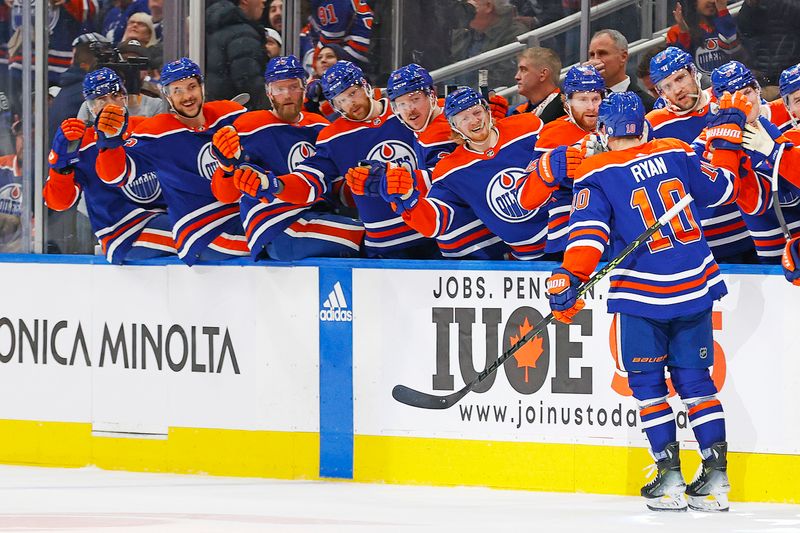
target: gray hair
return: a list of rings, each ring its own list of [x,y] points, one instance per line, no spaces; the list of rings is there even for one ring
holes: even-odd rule
[[[628,51],[628,42],[625,36],[620,32],[616,30],[612,29],[603,29],[598,31],[592,36],[592,40],[598,37],[603,35],[607,35],[614,43],[617,48],[623,51]]]

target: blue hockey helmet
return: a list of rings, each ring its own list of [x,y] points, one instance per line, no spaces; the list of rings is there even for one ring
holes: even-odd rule
[[[321,79],[321,83],[324,95],[327,101],[331,101],[337,96],[352,86],[361,84],[366,86],[367,82],[362,70],[352,62],[344,60],[340,60],[326,70]]]
[[[751,86],[758,88],[758,83],[750,70],[741,63],[737,61],[731,61],[711,71],[711,76],[712,88],[715,96],[719,98],[726,92],[733,93],[746,87]]]
[[[598,116],[598,129],[605,127],[605,135],[609,137],[637,137],[643,135],[645,120],[645,109],[641,99],[638,95],[632,92],[623,92],[609,94],[600,104]]]
[[[455,90],[448,94],[445,100],[444,111],[445,117],[450,121],[453,117],[459,113],[476,105],[482,105],[488,108],[488,104],[484,98],[473,88],[465,86],[460,86]]]
[[[270,59],[266,67],[264,77],[265,83],[269,83],[282,80],[295,79],[305,80],[306,76],[305,70],[297,57],[293,55],[287,56],[280,56]]]
[[[433,91],[433,80],[426,69],[417,64],[413,63],[396,70],[390,74],[387,84],[387,96],[392,101],[401,96],[412,92],[421,91]]]
[[[103,67],[87,74],[84,78],[82,89],[83,97],[87,100],[92,100],[116,92],[125,92],[123,81],[115,71],[107,67]]]
[[[657,54],[651,59],[649,68],[651,80],[656,85],[680,69],[689,69],[694,67],[694,63],[692,57],[686,52],[674,46],[670,46]]]
[[[165,88],[174,82],[193,77],[197,78],[200,83],[203,83],[203,76],[199,66],[190,59],[186,57],[181,58],[164,65],[161,71],[161,76],[160,83],[162,88]]]
[[[779,85],[780,93],[782,97],[786,97],[800,89],[800,64],[797,64],[786,69],[780,74]]]
[[[563,84],[563,92],[568,97],[572,94],[578,92],[598,92],[605,95],[606,86],[605,81],[595,67],[590,65],[577,65],[569,69],[565,77]]]

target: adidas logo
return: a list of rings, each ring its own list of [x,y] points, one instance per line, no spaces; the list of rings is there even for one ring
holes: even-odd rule
[[[347,309],[348,305],[343,291],[340,282],[337,281],[323,304],[323,308],[319,312],[319,317],[321,321],[325,321],[348,322],[352,321],[352,311]]]

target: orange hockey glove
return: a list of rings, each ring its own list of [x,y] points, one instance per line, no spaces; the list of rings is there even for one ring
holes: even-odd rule
[[[226,175],[232,174],[236,165],[241,161],[242,150],[238,133],[233,126],[228,125],[218,130],[214,135],[212,139],[212,154],[219,163],[220,167]]]
[[[123,107],[112,104],[107,104],[98,115],[95,127],[98,134],[97,148],[102,150],[107,149],[112,149],[121,146],[124,142],[124,134],[127,128],[128,116],[127,110]]]
[[[509,103],[507,99],[500,95],[494,94],[489,96],[488,101],[492,117],[496,121],[506,117],[509,109]]]
[[[357,167],[350,168],[345,175],[345,179],[352,193],[359,196],[380,197],[380,183],[387,170],[387,164],[381,161],[373,160],[362,160]]]

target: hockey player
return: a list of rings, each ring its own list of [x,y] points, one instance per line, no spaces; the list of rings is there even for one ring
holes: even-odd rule
[[[414,171],[416,182],[421,193],[425,194],[430,187],[433,168],[444,157],[452,152],[458,145],[453,138],[452,130],[436,97],[433,80],[424,68],[415,64],[410,64],[391,73],[388,80],[386,92],[394,113],[416,136],[414,147],[421,168]],[[462,211],[456,220],[451,221],[451,230],[436,238],[443,257],[465,259],[500,259],[510,251],[500,238],[491,233],[473,213]],[[379,196],[380,181],[386,172],[386,166],[373,162],[368,166],[351,168],[345,176],[353,194]],[[397,167],[395,171],[412,172],[402,167]]]
[[[240,201],[240,213],[253,259],[268,257],[278,260],[290,261],[310,257],[350,257],[358,255],[364,232],[361,222],[345,217],[323,212],[328,205],[321,196],[303,204],[290,204],[280,200],[262,201],[258,195],[259,173],[264,174],[266,169],[279,174],[286,174],[296,170],[299,164],[314,154],[317,135],[329,122],[320,115],[302,112],[305,72],[295,55],[270,59],[265,71],[266,93],[272,105],[271,111],[252,111],[239,116],[232,126],[223,127],[213,136],[213,153],[219,164],[212,179],[212,189],[217,199],[225,203]],[[239,166],[245,162],[258,167]]]
[[[610,151],[587,158],[577,171],[574,187],[574,210],[571,216],[571,231],[562,266],[554,270],[547,283],[551,309],[557,319],[568,324],[585,303],[576,297],[579,285],[590,277],[607,245],[613,257],[688,193],[696,200],[630,255],[611,276],[607,310],[615,315],[618,367],[628,372],[630,386],[637,401],[642,424],[656,462],[657,477],[640,490],[651,510],[685,510],[687,504],[683,496],[684,490],[693,509],[723,512],[728,509],[727,449],[724,414],[708,369],[713,364],[712,303],[727,293],[717,265],[699,227],[697,205],[717,205],[740,200],[745,191],[732,171],[704,164],[687,143],[673,139],[645,140],[645,107],[634,93],[613,93],[602,102],[598,120],[601,138]],[[681,472],[675,420],[668,398],[664,369],[669,369],[673,385],[686,406],[690,423],[704,458],[697,478],[686,487]],[[726,99],[725,109],[743,101]],[[756,186],[747,193],[760,194]],[[749,196],[748,209],[756,202]]]
[[[365,0],[313,0],[311,4],[310,29],[309,36],[316,51],[329,44],[339,44],[348,56],[339,58],[353,61],[364,65],[369,61],[368,56],[374,16],[372,10]]]
[[[652,111],[645,116],[652,128],[651,133],[654,138],[675,138],[691,144],[702,133],[711,117],[710,113],[712,93],[701,89],[700,75],[690,55],[677,47],[670,47],[652,57],[650,64],[650,76],[660,96],[668,104],[665,108]],[[755,246],[736,203],[712,207],[698,206],[705,237],[717,261],[750,263],[756,261]],[[696,146],[701,154],[704,148],[702,143]]]
[[[437,164],[434,169],[432,186],[426,195],[421,194],[414,175],[394,169],[390,166],[381,184],[381,193],[409,225],[426,235],[434,237],[445,234],[450,230],[453,220],[461,216],[475,216],[510,247],[514,257],[525,260],[540,258],[544,253],[547,234],[547,213],[546,209],[530,210],[521,207],[518,198],[518,186],[521,179],[527,175],[525,168],[529,161],[542,125],[539,118],[529,113],[512,116],[494,124],[486,101],[475,90],[468,87],[460,87],[446,97],[444,113],[455,133],[463,137],[464,143]]]
[[[780,209],[770,208],[772,200],[768,200],[755,214],[743,213],[742,217],[754,242],[759,261],[765,263],[778,263],[787,240],[783,237],[784,231],[795,232],[800,228],[800,209],[796,208],[800,200],[800,191],[787,189],[781,186],[779,190]],[[736,61],[732,61],[712,71],[712,88],[716,98],[721,98],[725,92],[732,93],[739,92],[750,102],[751,107],[746,117],[746,129],[755,132],[765,132],[773,139],[782,142],[786,140],[769,120],[761,114],[763,102],[760,96],[760,86],[748,68]],[[741,147],[743,131],[738,131],[738,125],[732,130],[729,124],[720,123],[716,117],[712,117],[709,128],[705,130],[694,144],[698,153],[711,152],[716,144],[720,143],[737,146],[740,150],[739,155],[741,162],[737,173],[744,178],[746,174],[754,173],[760,176],[762,181],[769,182],[780,176],[770,161],[770,156],[745,145]]]
[[[565,76],[562,99],[567,115],[544,125],[534,150],[542,157],[532,163],[532,171],[521,186],[520,203],[525,209],[536,209],[543,205],[542,199],[545,193],[551,195],[546,204],[549,218],[546,253],[562,253],[566,245],[572,196],[572,177],[580,161],[578,152],[584,138],[596,130],[598,110],[606,90],[605,81],[594,66],[572,66]]]
[[[109,185],[98,178],[95,168],[98,151],[98,135],[93,127],[88,127],[78,118],[64,120],[55,134],[49,158],[50,171],[43,193],[46,205],[57,211],[64,211],[76,204],[83,192],[85,196],[90,223],[109,263],[120,264],[127,260],[136,260],[175,254],[176,250],[170,230],[171,226],[166,213],[166,205],[156,173],[151,170],[142,169],[120,187]],[[88,104],[91,115],[95,117],[108,105],[126,106],[127,95],[121,78],[110,68],[101,68],[86,75],[83,84],[83,95]],[[129,117],[131,128],[137,127],[144,117]]]
[[[294,172],[276,176],[271,171],[258,194],[275,197],[287,203],[303,205],[314,201],[325,194],[335,194],[345,205],[354,202],[366,231],[364,246],[365,254],[370,257],[421,259],[439,256],[436,244],[418,233],[397,216],[383,199],[370,196],[352,196],[343,177],[362,160],[371,160],[405,166],[409,171],[417,168],[417,158],[414,151],[414,135],[392,112],[387,99],[374,100],[372,90],[360,68],[348,61],[339,61],[328,69],[321,80],[326,99],[330,101],[341,117],[322,130],[317,137],[316,153],[298,166]]]
[[[245,109],[232,101],[204,102],[203,77],[199,67],[187,57],[165,64],[161,73],[162,93],[173,112],[169,114],[159,114],[138,124],[126,142],[124,136],[128,129],[128,118],[123,107],[113,104],[104,107],[97,119],[98,141],[97,174],[106,183],[123,186],[136,176],[149,172],[157,172],[167,206],[179,258],[191,266],[199,260],[221,260],[248,256],[249,252],[240,220],[238,203],[224,203],[216,200],[211,190],[211,179],[218,163],[212,156],[211,141],[217,130],[232,123]]]

